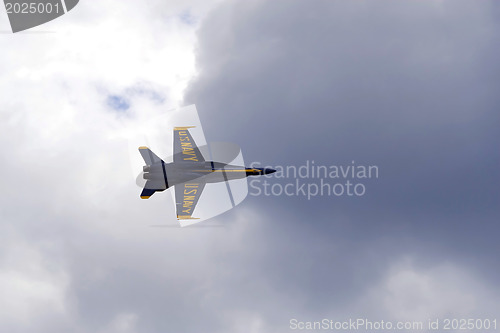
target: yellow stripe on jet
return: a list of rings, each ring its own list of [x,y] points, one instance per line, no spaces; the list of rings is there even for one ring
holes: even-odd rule
[[[200,218],[195,218],[188,215],[177,215],[177,219],[180,220],[187,220],[194,219],[198,219]]]
[[[174,130],[177,131],[182,130],[186,130],[190,128],[195,128],[195,126],[188,126],[186,127],[174,127]]]

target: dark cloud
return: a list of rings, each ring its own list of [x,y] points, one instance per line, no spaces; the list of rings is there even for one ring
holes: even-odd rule
[[[494,58],[500,47],[497,40],[498,19],[491,14],[492,3],[396,1],[371,2],[315,1],[261,2],[247,3],[228,2],[215,9],[200,28],[197,58],[199,76],[188,89],[185,104],[197,103],[208,140],[231,140],[241,145],[247,161],[257,160],[270,165],[302,165],[307,159],[323,165],[357,163],[379,165],[380,178],[367,183],[367,195],[361,198],[341,197],[320,197],[309,201],[301,197],[252,197],[244,204],[258,212],[263,220],[253,242],[251,236],[243,243],[256,267],[246,261],[241,270],[248,273],[258,271],[262,279],[285,297],[295,292],[301,295],[301,301],[316,309],[327,309],[331,301],[338,306],[377,281],[385,268],[399,255],[406,254],[424,258],[422,265],[450,261],[466,265],[482,274],[484,279],[493,279],[498,273],[496,268],[498,207],[499,123],[499,64]],[[291,303],[289,312],[305,310]],[[271,178],[271,182],[289,182]]]

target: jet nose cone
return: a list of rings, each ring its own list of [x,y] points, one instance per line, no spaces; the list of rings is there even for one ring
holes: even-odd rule
[[[263,171],[264,174],[271,174],[275,172],[276,172],[276,170],[271,168],[265,168]]]

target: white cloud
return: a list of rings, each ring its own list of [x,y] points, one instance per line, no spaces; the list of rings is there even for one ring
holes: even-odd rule
[[[368,290],[350,307],[352,312],[376,320],[424,321],[447,318],[493,318],[500,308],[498,300],[498,289],[482,279],[468,267],[464,267],[457,263],[449,262],[419,265],[416,257],[407,257],[396,259],[379,282]]]
[[[71,312],[67,300],[67,292],[69,285],[69,276],[62,266],[46,255],[50,253],[49,244],[43,244],[39,245],[31,244],[22,238],[10,234],[7,240],[3,241],[0,265],[0,313],[0,327],[5,331],[32,331],[36,330],[40,322],[49,322],[56,323],[60,326],[67,324]],[[46,251],[41,250],[40,247],[44,247]]]
[[[149,225],[158,223],[170,211],[163,207],[172,203],[166,199],[149,205],[138,199],[139,191],[130,175],[127,144],[122,131],[151,116],[158,116],[181,103],[185,86],[195,74],[195,34],[199,21],[216,2],[193,1],[169,2],[104,1],[97,3],[82,1],[75,9],[58,19],[25,33],[0,35],[0,139],[6,148],[0,171],[3,175],[1,212],[2,236],[0,275],[0,330],[12,332],[49,332],[66,331],[135,332],[140,316],[132,311],[121,311],[118,304],[109,306],[104,318],[94,321],[89,313],[89,303],[98,306],[100,294],[86,303],[84,295],[112,279],[117,279],[115,273],[131,265],[135,258],[143,258],[134,269],[145,269],[145,277],[154,271],[158,263],[149,256],[163,247],[164,253],[173,253],[173,246],[180,241],[167,233],[156,233]],[[107,105],[110,94],[126,98],[131,107],[124,112],[118,112]],[[190,272],[174,274],[174,280]],[[127,253],[129,247],[136,249],[137,253]],[[108,245],[115,247],[116,251],[109,251]]]

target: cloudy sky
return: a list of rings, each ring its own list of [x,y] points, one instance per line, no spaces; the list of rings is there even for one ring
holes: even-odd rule
[[[0,137],[3,146],[0,218],[0,332],[102,332],[291,332],[290,320],[309,321],[367,318],[373,321],[423,321],[448,318],[500,319],[499,222],[500,63],[498,3],[449,0],[429,1],[229,1],[106,1],[83,1],[68,14],[24,33],[11,34],[6,13],[0,9]],[[230,141],[241,145],[246,162],[274,166],[300,166],[310,160],[319,165],[377,165],[380,177],[363,181],[367,192],[362,196],[250,196],[236,208],[207,222],[210,228],[175,228],[174,209],[167,192],[142,201],[131,173],[128,138],[143,122],[166,114],[170,109],[195,103],[208,141]],[[296,180],[274,176],[266,181],[283,185]]]

